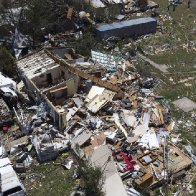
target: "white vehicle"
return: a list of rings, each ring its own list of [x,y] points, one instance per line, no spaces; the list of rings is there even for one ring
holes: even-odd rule
[[[0,196],[24,196],[26,195],[26,191],[23,185],[20,181],[15,171],[14,170],[10,161],[9,158],[2,158],[4,159],[0,159]]]

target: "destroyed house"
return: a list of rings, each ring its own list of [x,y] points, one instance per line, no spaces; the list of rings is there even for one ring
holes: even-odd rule
[[[38,102],[44,103],[48,113],[52,118],[55,124],[42,123],[41,126],[34,128],[34,135],[31,141],[35,149],[39,162],[43,162],[55,159],[59,152],[62,152],[70,147],[78,155],[89,161],[94,166],[100,167],[103,175],[103,191],[108,195],[114,196],[125,195],[141,195],[132,186],[144,188],[148,187],[152,189],[163,185],[167,176],[169,183],[173,182],[183,174],[191,166],[193,161],[182,151],[177,146],[179,136],[171,133],[176,123],[171,119],[169,109],[165,106],[161,106],[159,102],[154,98],[142,94],[142,89],[138,92],[138,87],[141,83],[139,76],[135,77],[135,73],[127,71],[127,75],[122,74],[120,68],[118,75],[112,75],[107,79],[104,78],[104,68],[98,64],[88,61],[86,63],[84,58],[74,53],[73,49],[62,49],[53,48],[49,49],[42,49],[25,57],[18,61],[18,69],[30,96]],[[124,83],[132,79],[137,80],[137,85],[133,88],[129,88],[134,83]],[[119,83],[129,87],[121,89]],[[95,57],[103,56],[103,54],[95,53]],[[94,58],[97,62],[102,58]],[[50,77],[46,76],[50,73]]]
[[[79,77],[71,73],[62,66],[54,61],[46,52],[44,49],[37,52],[31,54],[22,59],[17,62],[17,67],[20,75],[26,87],[28,95],[35,101],[38,103],[42,102],[46,103],[47,110],[50,115],[53,119],[55,123],[59,128],[63,128],[65,126],[64,117],[66,113],[61,107],[61,106],[67,97],[73,95],[77,90],[79,81]],[[72,58],[71,57],[72,50],[67,49],[66,53],[68,58]],[[58,55],[61,55],[62,51],[60,51]]]
[[[84,62],[84,59],[79,55],[75,55],[72,49],[61,50],[57,51],[53,49],[50,50],[42,49],[25,57],[17,62],[17,66],[19,74],[25,85],[28,95],[37,103],[44,103],[45,109],[49,115],[53,120],[55,125],[61,130],[62,130],[66,127],[67,121],[70,117],[68,114],[69,113],[65,106],[66,104],[66,100],[72,96],[77,93],[79,87],[81,86],[80,81],[84,79],[91,81],[99,85],[107,88],[116,92],[120,95],[122,94],[122,90],[109,82],[103,81],[100,78],[104,70],[100,65],[92,64],[89,62]]]
[[[72,0],[76,2],[75,3],[80,5],[85,3],[86,4],[92,7],[93,11],[93,15],[95,15],[97,19],[99,19],[103,20],[107,17],[108,18],[109,16],[114,18],[117,15],[121,14],[121,13],[123,9],[123,2],[122,4],[121,0],[110,1],[106,0],[105,1],[99,0],[82,0],[80,1],[76,0]]]
[[[149,17],[145,18],[141,18],[123,21],[110,24],[108,24],[97,27],[95,32],[98,37],[101,38],[118,37],[130,37],[135,38],[144,35],[152,33],[155,33],[156,31],[157,22],[156,19]]]

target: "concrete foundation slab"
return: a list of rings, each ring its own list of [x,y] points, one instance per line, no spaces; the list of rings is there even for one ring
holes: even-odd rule
[[[174,107],[177,107],[181,109],[186,112],[192,111],[192,110],[196,109],[196,103],[186,97],[184,97],[182,98],[177,100],[172,103],[176,106]]]

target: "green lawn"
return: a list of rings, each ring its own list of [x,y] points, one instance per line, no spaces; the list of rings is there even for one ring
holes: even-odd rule
[[[186,78],[191,77],[195,77],[196,73],[196,52],[192,49],[196,46],[194,44],[195,40],[196,19],[196,6],[189,9],[187,9],[187,4],[178,5],[175,12],[172,11],[172,9],[168,12],[167,8],[168,2],[164,0],[155,0],[160,6],[160,17],[157,18],[159,22],[163,28],[163,33],[157,33],[153,35],[146,39],[144,39],[138,43],[140,47],[144,52],[149,50],[149,47],[155,48],[159,48],[166,44],[170,46],[166,51],[161,51],[155,54],[150,54],[146,56],[158,64],[164,64],[168,65],[169,74],[164,74],[147,64],[139,61],[136,66],[140,71],[147,75],[150,73],[145,73],[147,71],[153,73],[154,76],[161,79],[163,81],[161,87],[156,91],[167,98],[172,101],[173,101],[179,97],[187,96],[194,101],[196,101],[196,78],[186,82],[188,85],[183,83],[177,84],[180,80],[188,79]],[[167,18],[166,20],[162,20],[162,18]]]
[[[41,178],[37,178],[32,180],[32,181],[27,178],[24,180],[24,184],[27,190],[27,194],[30,196],[46,196],[44,195],[51,196],[69,196],[74,185],[74,181],[72,179],[71,174],[71,170],[65,170],[59,165],[58,164],[62,162],[64,158],[60,157],[56,160],[57,161],[46,163],[47,164],[34,165],[26,175],[34,173],[42,175],[41,176]]]

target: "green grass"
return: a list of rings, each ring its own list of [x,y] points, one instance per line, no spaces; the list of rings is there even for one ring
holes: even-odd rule
[[[196,11],[195,13],[196,6],[190,9],[187,9],[187,4],[183,4],[176,7],[176,11],[174,13],[171,9],[168,13],[167,8],[168,2],[164,0],[155,0],[160,6],[160,16],[162,16],[157,19],[163,28],[163,33],[158,33],[147,38],[137,43],[144,52],[149,50],[149,46],[154,48],[158,48],[165,44],[169,44],[170,48],[164,51],[162,51],[156,54],[147,55],[150,59],[159,64],[165,64],[169,66],[169,74],[164,74],[147,64],[143,62],[139,61],[136,66],[142,75],[149,76],[153,76],[159,78],[162,82],[160,88],[157,89],[157,93],[162,95],[166,98],[172,101],[185,96],[189,98],[194,101],[196,101],[196,78],[193,80],[187,82],[192,85],[187,87],[184,83],[176,84],[181,80],[185,79],[189,77],[195,77],[196,73],[196,68],[194,67],[196,64],[196,54],[193,50],[193,41],[195,41],[195,32],[196,24],[195,20],[196,16]],[[162,20],[163,16],[168,16],[172,19],[166,20]]]
[[[167,15],[171,16],[171,20],[167,20],[160,22],[163,26],[163,33],[158,33],[140,41],[136,44],[144,51],[148,52],[150,47],[154,48],[158,48],[166,44],[170,46],[167,50],[154,54],[145,55],[155,62],[159,64],[165,64],[169,66],[168,70],[169,74],[165,74],[154,68],[150,64],[146,63],[141,60],[137,61],[135,66],[140,74],[146,77],[150,77],[152,76],[158,78],[161,82],[159,87],[155,91],[158,95],[162,95],[170,102],[172,118],[176,121],[177,127],[174,133],[181,134],[182,141],[179,146],[190,144],[196,152],[196,139],[195,134],[196,124],[192,117],[190,112],[186,113],[179,109],[174,107],[172,103],[173,101],[183,97],[187,97],[196,102],[196,69],[195,67],[196,63],[196,54],[193,50],[193,44],[192,44],[195,40],[195,31],[192,29],[196,29],[196,24],[195,20],[196,16],[196,5],[190,9],[187,9],[187,4],[180,5],[176,7],[176,11],[174,13],[171,9],[168,13],[167,9],[168,1],[162,0],[153,0],[160,4],[160,13],[162,16]],[[187,86],[183,83],[177,84],[181,80],[186,79],[189,77],[195,77],[194,79],[187,82],[193,86]],[[192,182],[193,187],[196,192],[196,177]],[[193,122],[193,126],[189,127],[185,125],[189,121]],[[195,172],[195,168],[194,166],[190,172]],[[184,122],[181,124],[177,123],[180,121]],[[157,20],[161,21],[161,17]]]
[[[63,159],[62,157],[59,157],[56,161],[47,163],[47,164],[34,165],[31,169],[27,174],[36,173],[41,175],[41,179],[39,179],[39,178],[32,182],[28,179],[24,179],[24,183],[27,190],[27,194],[30,196],[46,196],[44,195],[51,196],[69,196],[73,187],[74,183],[71,176],[72,173],[71,170],[64,170],[60,165],[56,165],[56,163],[60,163],[64,160]]]
[[[162,64],[166,64],[170,66],[169,71],[174,72],[186,72],[194,70],[196,71],[196,68],[193,67],[194,64],[196,64],[196,53],[192,51],[188,52],[184,49],[180,48],[178,48],[172,51],[167,51],[162,54],[155,55],[149,56],[148,57],[157,63]]]

